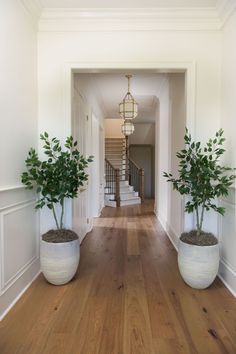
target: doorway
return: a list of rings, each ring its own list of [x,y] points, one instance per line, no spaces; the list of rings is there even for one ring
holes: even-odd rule
[[[179,90],[179,84],[176,77],[172,74],[165,74],[163,80],[160,80],[159,90],[156,89],[157,86],[154,78],[158,73],[149,71],[147,76],[144,70],[131,70],[135,78],[139,75],[139,82],[136,83],[140,90],[137,100],[141,105],[152,104],[154,97],[160,101],[160,105],[155,112],[155,124],[153,128],[156,138],[155,147],[147,146],[139,146],[131,143],[130,155],[136,163],[146,170],[145,193],[146,198],[155,198],[156,211],[163,224],[167,225],[174,220],[171,205],[175,205],[175,216],[182,218],[180,209],[182,206],[174,194],[170,192],[170,188],[162,177],[162,172],[168,170],[175,168],[175,152],[182,140],[182,133],[178,134],[174,120],[177,112],[174,99],[170,99],[170,87],[172,93],[177,89],[187,95],[181,94],[181,101],[184,105],[184,97],[188,97],[187,92],[187,86],[184,87],[184,80],[186,80],[186,75],[182,73],[181,86],[181,90]],[[99,71],[92,73],[88,69],[87,73],[76,72],[75,75],[84,77],[83,78],[87,92],[87,101],[93,104],[94,100],[90,93],[90,88],[97,88],[99,93],[97,103],[104,102],[102,95],[103,89],[112,99],[112,94],[117,92],[117,86],[111,75],[123,77],[126,72],[122,70]],[[104,150],[105,128],[103,132],[101,126],[98,128],[95,118],[94,120],[94,131],[99,131],[99,137],[95,145],[99,145],[96,151],[99,159],[99,186],[97,194],[99,197],[99,210],[104,206]],[[121,97],[113,100],[114,106],[107,105],[108,111],[110,108],[111,115],[104,116],[103,118],[118,118],[113,116],[117,111],[117,107],[113,108],[122,99],[126,86],[122,84],[118,91],[121,92]],[[141,128],[141,137],[144,137],[144,131],[142,125],[149,123],[154,123],[150,121],[151,119],[150,110],[143,109],[142,114],[142,119],[139,123]],[[88,204],[94,204],[94,193],[90,193]],[[101,88],[98,81],[93,85],[91,80],[99,80],[102,75]],[[172,81],[177,83],[168,86],[168,81],[172,75]],[[151,91],[142,92],[143,86]],[[89,78],[90,82],[85,83],[86,79],[86,74]],[[150,76],[153,76],[153,82],[150,81]],[[112,82],[113,88],[109,87]],[[180,100],[175,103],[179,105]],[[133,82],[135,89],[135,79]],[[91,140],[88,145],[93,143]],[[142,84],[145,79],[145,85]],[[176,210],[180,211],[177,214]],[[185,91],[182,90],[182,86]]]

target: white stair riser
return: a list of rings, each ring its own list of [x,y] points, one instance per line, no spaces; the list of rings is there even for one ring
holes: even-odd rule
[[[134,191],[134,187],[132,186],[123,186],[121,187],[120,188],[120,193],[129,193]],[[109,192],[109,188],[107,187],[105,187],[105,194],[108,194]]]
[[[137,205],[141,204],[141,199],[139,198],[137,199],[129,200],[125,201],[121,201],[120,204],[121,208],[123,206],[135,205]],[[107,200],[107,202],[105,199],[105,206],[114,207],[116,207],[116,201],[111,201]]]
[[[116,201],[113,201],[105,200],[104,204],[106,205],[104,206],[115,207],[116,207]]]
[[[121,193],[120,196],[120,200],[130,200],[135,198],[139,196],[138,193],[139,192],[131,192],[129,193]],[[115,200],[115,194],[105,194],[105,199],[108,200]]]
[[[129,186],[129,184],[127,180],[122,180],[124,181],[120,181],[120,188]],[[111,187],[113,183],[115,187],[115,182],[111,183],[110,185]]]

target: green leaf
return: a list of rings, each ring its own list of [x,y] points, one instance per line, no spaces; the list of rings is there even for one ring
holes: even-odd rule
[[[86,172],[87,165],[93,160],[93,156],[85,157],[75,148],[76,144],[71,136],[66,139],[65,147],[70,151],[68,151],[61,147],[60,141],[56,137],[49,139],[48,133],[46,132],[40,134],[40,138],[43,142],[43,146],[46,160],[39,160],[37,152],[31,148],[25,161],[26,169],[21,175],[21,180],[27,189],[31,189],[36,188],[37,193],[40,193],[40,199],[36,202],[35,209],[43,208],[45,205],[52,211],[55,204],[62,203],[63,199],[77,197],[79,189],[88,179]]]
[[[223,130],[221,129],[215,134],[215,138],[211,139],[204,145],[199,142],[194,142],[187,130],[184,139],[186,147],[175,154],[179,160],[178,175],[175,179],[170,172],[164,172],[162,176],[168,180],[166,181],[172,183],[173,189],[177,190],[182,195],[187,195],[190,200],[186,202],[185,209],[186,212],[190,213],[194,212],[197,208],[208,210],[212,209],[224,216],[225,209],[220,206],[217,206],[214,202],[216,199],[227,195],[230,187],[236,178],[235,173],[229,176],[229,172],[235,170],[226,166],[219,165],[219,157],[223,155],[225,151],[221,146],[225,140],[223,136]]]

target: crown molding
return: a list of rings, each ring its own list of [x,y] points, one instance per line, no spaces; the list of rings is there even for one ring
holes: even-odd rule
[[[236,1],[234,0],[218,0],[218,4],[216,8],[217,10],[218,15],[221,20],[222,24],[222,28],[223,27],[229,18],[236,9]]]
[[[43,9],[43,7],[40,0],[20,0],[20,2],[23,6],[24,8],[27,12],[33,19],[34,20],[38,22],[39,19]]]
[[[174,7],[170,8],[166,8],[161,8],[102,8],[104,9],[98,8],[44,8],[43,10],[42,17],[47,18],[63,18],[67,17],[78,18],[78,17],[83,18],[121,18],[128,18],[132,17],[137,18],[144,18],[142,17],[155,18],[157,17],[162,18],[180,18],[189,17],[197,18],[202,17],[206,18],[213,17],[211,18],[217,17],[218,13],[218,8],[207,7],[185,8]],[[222,0],[225,1],[230,1],[228,0]]]
[[[181,9],[177,8],[165,9],[118,9],[81,9],[51,9],[47,8],[42,11],[39,23],[39,31],[63,31],[67,32],[76,31],[144,31],[167,30],[173,31],[178,30],[182,31],[189,30],[221,30],[222,23],[215,8],[197,8],[191,9],[187,8]]]

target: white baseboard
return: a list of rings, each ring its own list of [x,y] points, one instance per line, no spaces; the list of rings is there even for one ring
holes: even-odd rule
[[[6,298],[5,303],[8,303],[6,306],[4,303],[3,308],[1,313],[0,311],[0,321],[4,318],[11,309],[31,285],[41,272],[40,268],[39,267],[39,261],[38,259],[32,267],[32,269],[27,270],[12,286],[11,288],[10,288],[1,296],[0,301],[0,305],[2,305],[1,302],[4,302],[3,296],[4,297]],[[22,283],[26,283],[24,282],[28,281],[21,291],[19,291],[18,288],[20,289]],[[8,298],[12,298],[11,299],[10,303],[9,303]],[[17,283],[19,283],[19,286],[17,286]],[[34,272],[36,269],[36,273],[35,273]],[[31,273],[35,274],[33,275]],[[16,289],[13,288],[15,287]],[[16,291],[18,290],[19,292]]]
[[[174,231],[166,221],[161,216],[161,215],[156,213],[156,211],[153,213],[155,213],[160,223],[167,235],[172,244],[178,253],[178,237]]]
[[[235,298],[236,296],[236,274],[221,258],[219,269],[218,276],[223,283],[232,294]],[[178,253],[178,237],[170,226],[167,221],[165,221],[155,210],[154,212],[158,219],[161,225],[165,231],[167,235],[173,246],[176,250]]]
[[[218,276],[231,293],[236,297],[236,274],[221,258],[220,262],[220,266],[219,269]]]

